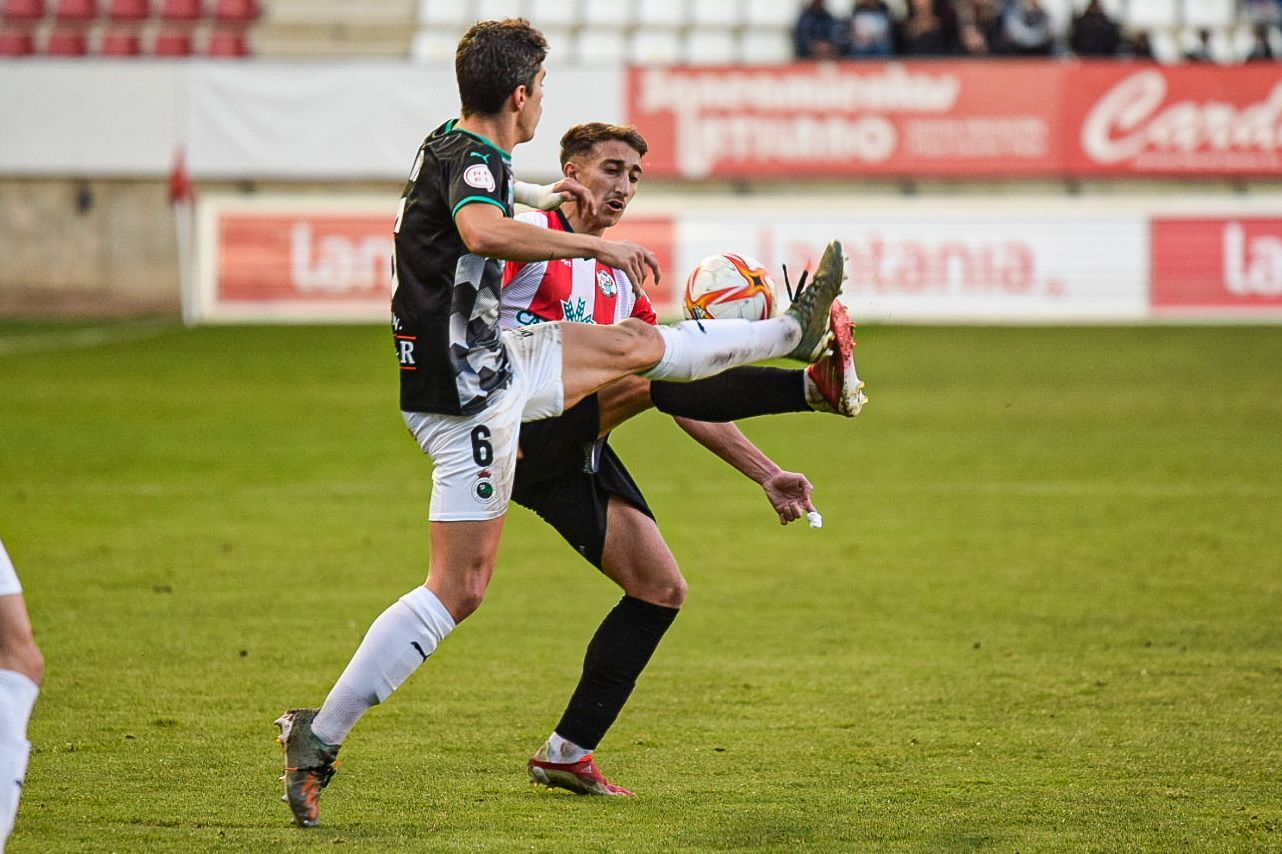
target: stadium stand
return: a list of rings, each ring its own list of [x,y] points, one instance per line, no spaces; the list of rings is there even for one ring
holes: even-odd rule
[[[23,57],[42,54],[127,56],[408,57],[421,62],[449,61],[459,34],[476,18],[526,16],[548,32],[556,48],[550,62],[619,65],[631,62],[708,64],[792,62],[792,31],[803,3],[791,0],[0,0],[0,57]],[[1123,28],[1123,53],[1144,55],[1148,44],[1155,58],[1170,63],[1185,61],[1241,62],[1253,54],[1267,59],[1281,43],[1279,0],[1103,0],[1104,11]],[[1039,0],[1055,31],[1054,55],[1068,55],[1072,23],[1088,0]],[[828,11],[842,21],[848,20],[856,0],[826,0]],[[182,37],[159,31],[164,24],[188,26],[191,51],[181,50]],[[886,0],[896,18],[904,15],[908,0]],[[952,0],[965,19],[976,0]],[[72,24],[86,28],[79,36],[61,27]],[[132,34],[115,28],[125,25],[137,28]],[[1004,8],[1012,0],[992,0]]]
[[[43,0],[4,0],[2,8],[2,16],[6,22],[26,22],[37,21],[44,17],[46,12]]]
[[[250,54],[248,34],[262,13],[259,0],[74,0],[4,0],[0,8],[0,58],[43,56],[66,58],[97,56],[113,58],[158,57],[162,58],[209,57],[243,57]]]
[[[135,28],[115,28],[104,31],[99,49],[99,55],[106,57],[136,57],[142,55],[141,37],[139,31]]]
[[[176,22],[180,21],[193,22],[201,20],[204,13],[202,0],[163,0],[159,13],[159,18],[163,21]]]
[[[0,58],[16,58],[30,56],[35,53],[34,37],[31,30],[0,28]]]

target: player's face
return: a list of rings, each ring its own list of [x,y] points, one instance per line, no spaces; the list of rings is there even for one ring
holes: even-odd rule
[[[637,191],[642,174],[641,155],[627,143],[617,140],[606,140],[595,145],[587,157],[576,163],[571,161],[575,166],[575,174],[571,175],[587,188],[596,201],[598,226],[606,229],[618,223]]]
[[[533,138],[542,113],[543,86],[546,72],[541,66],[535,76],[532,88],[526,88],[526,96],[520,108],[517,121],[519,130],[521,134],[520,142],[527,142]]]

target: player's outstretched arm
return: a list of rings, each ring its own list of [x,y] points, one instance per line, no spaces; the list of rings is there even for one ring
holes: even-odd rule
[[[474,254],[502,260],[522,262],[589,257],[594,258],[609,266],[621,268],[635,282],[643,282],[648,269],[658,282],[660,275],[658,263],[654,255],[640,245],[624,241],[614,241],[589,235],[542,228],[506,217],[496,205],[473,203],[460,208],[454,219],[461,237],[470,252]]]
[[[813,487],[804,475],[784,470],[758,448],[732,423],[711,423],[676,417],[676,422],[694,439],[746,476],[761,486],[783,525],[787,524],[817,510],[811,501]]]

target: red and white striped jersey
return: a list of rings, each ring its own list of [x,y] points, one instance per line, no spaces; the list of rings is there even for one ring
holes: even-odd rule
[[[656,325],[657,319],[649,299],[643,294],[638,295],[625,272],[590,258],[533,262],[506,262],[501,293],[500,325],[503,330],[551,321],[566,321],[607,324],[634,317]],[[538,226],[560,231],[573,231],[561,211],[532,211],[516,216],[518,220]]]

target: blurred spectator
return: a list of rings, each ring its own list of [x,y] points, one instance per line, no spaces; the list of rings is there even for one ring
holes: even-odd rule
[[[1184,61],[1195,63],[1213,61],[1213,51],[1211,43],[1212,33],[1210,29],[1200,29],[1197,34],[1195,42],[1184,55]]]
[[[961,47],[968,54],[978,56],[1000,52],[1002,41],[1002,12],[999,0],[970,0],[959,7],[962,19],[960,34]]]
[[[1282,22],[1282,0],[1245,0],[1245,19],[1252,24],[1274,25]]]
[[[827,9],[824,0],[812,0],[799,16],[794,32],[794,49],[796,57],[800,59],[835,59],[841,54],[839,23]]]
[[[891,56],[894,52],[894,21],[891,11],[884,0],[857,0],[853,9],[849,23],[848,55],[858,58]]]
[[[947,0],[910,0],[908,12],[901,24],[900,41],[903,53],[918,56],[938,56],[956,54],[960,48],[960,23],[955,7]]]
[[[1247,62],[1278,61],[1278,55],[1273,43],[1272,27],[1266,23],[1256,23],[1252,29],[1252,43],[1246,59]]]
[[[1154,59],[1148,31],[1144,30],[1137,30],[1124,42],[1123,55],[1139,60],[1150,60]]]
[[[1073,20],[1069,44],[1073,52],[1079,56],[1113,56],[1117,54],[1122,42],[1120,28],[1103,9],[1101,0],[1091,0],[1083,12]]]
[[[1026,56],[1046,56],[1051,54],[1054,38],[1051,18],[1042,5],[1041,0],[1013,0],[1007,8],[1002,19],[1002,33],[1005,52],[1012,54]]]

